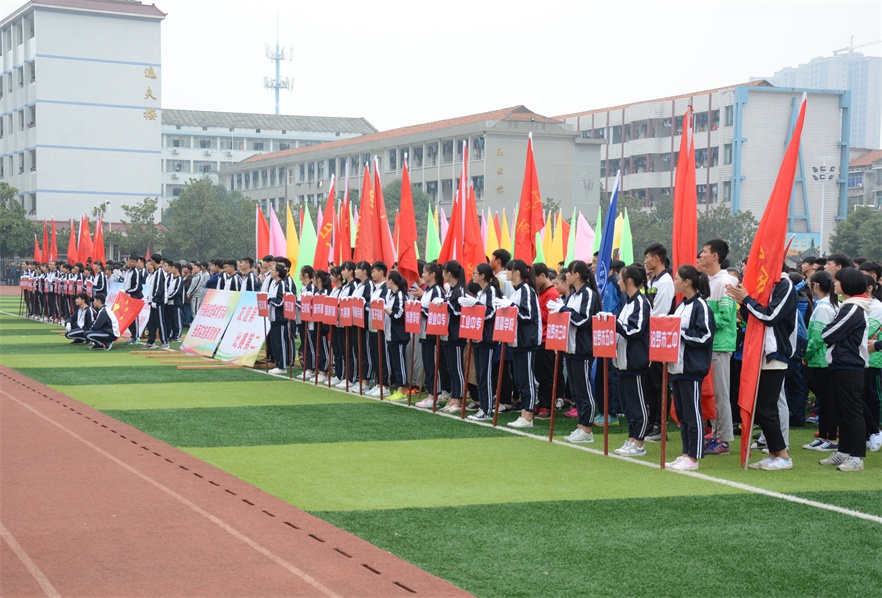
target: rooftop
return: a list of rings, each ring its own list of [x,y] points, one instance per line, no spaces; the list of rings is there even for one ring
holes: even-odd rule
[[[561,123],[558,119],[549,118],[535,113],[521,105],[498,110],[415,125],[374,133],[360,137],[325,143],[318,146],[305,147],[253,156],[243,161],[246,163],[289,156],[311,151],[332,149],[362,143],[371,143],[399,137],[487,121],[512,121],[550,123]]]
[[[167,16],[153,4],[148,5],[136,0],[32,0],[22,5],[19,9],[13,12],[10,16],[15,15],[31,8],[46,8],[76,11],[114,14],[137,15],[163,18]]]
[[[173,126],[221,127],[229,128],[322,132],[335,132],[364,135],[377,132],[376,128],[363,118],[308,116],[241,113],[162,109],[162,125]]]
[[[849,163],[849,167],[861,167],[872,166],[876,162],[882,160],[882,150],[873,150],[854,160]]]

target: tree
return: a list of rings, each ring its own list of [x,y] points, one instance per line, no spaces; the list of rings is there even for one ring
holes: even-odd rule
[[[859,207],[850,212],[846,218],[838,222],[835,231],[830,240],[830,249],[834,252],[840,252],[853,257],[863,257],[869,260],[880,261],[882,257],[882,212],[868,207]]]
[[[413,183],[411,186],[417,230],[418,242],[418,246],[423,246],[426,232],[428,207],[431,203],[430,196]],[[402,181],[401,179],[396,179],[383,186],[383,195],[390,227],[394,230],[395,219],[400,208]]]
[[[152,250],[161,250],[164,244],[163,233],[156,227],[155,216],[159,198],[146,197],[142,202],[132,205],[123,205],[122,209],[125,215],[121,222],[127,225],[125,235],[119,241],[119,249],[121,254],[126,255],[134,253],[140,255],[146,251],[148,247]]]
[[[673,201],[671,197],[663,197],[658,201],[653,209],[645,209],[645,200],[625,195],[618,199],[618,210],[621,214],[627,207],[632,235],[635,260],[642,262],[643,252],[651,243],[660,243],[670,250],[672,242]],[[608,204],[607,202],[604,223],[608,217]]]
[[[722,205],[718,205],[707,211],[699,210],[698,225],[698,243],[703,245],[706,241],[714,239],[721,239],[727,242],[729,246],[729,262],[734,265],[740,264],[741,260],[748,257],[758,228],[758,223],[751,212],[742,210],[733,215],[729,207]]]
[[[5,183],[0,183],[0,255],[7,256],[20,255],[29,257],[33,250],[34,235],[37,229],[36,224],[29,220],[25,210],[21,203],[14,198],[19,190]],[[42,227],[39,232],[42,234]]]
[[[199,180],[190,180],[179,197],[171,201],[168,209],[163,212],[163,223],[167,230],[165,252],[181,259],[192,259],[239,258],[255,252],[255,202],[242,196],[239,191],[229,191],[222,185],[215,185],[205,176]]]

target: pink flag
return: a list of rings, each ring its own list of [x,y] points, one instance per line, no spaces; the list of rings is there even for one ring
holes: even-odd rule
[[[287,247],[287,241],[279,221],[272,205],[269,205],[270,217],[270,252],[275,256],[282,256],[286,255]]]
[[[487,232],[488,225],[487,218],[482,211],[481,216],[481,228],[482,242],[482,246],[486,246]]]
[[[445,239],[449,225],[448,220],[444,211],[444,210],[439,208],[438,210],[440,239]]]
[[[593,256],[592,250],[594,243],[595,233],[583,215],[579,211],[577,222],[577,227],[575,245],[575,259],[586,261],[589,265]]]

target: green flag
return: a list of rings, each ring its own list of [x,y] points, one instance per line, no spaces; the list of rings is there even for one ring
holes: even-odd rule
[[[536,256],[533,263],[545,263],[546,258],[544,252],[542,245],[542,238],[541,233],[536,233]]]
[[[304,205],[304,215],[298,255],[297,264],[302,267],[304,265],[312,265],[314,260],[317,242],[317,235],[310,215],[308,209],[308,205]],[[296,274],[292,272],[292,276],[297,280]]]
[[[574,207],[570,223],[570,229],[567,244],[567,253],[565,259],[566,264],[568,265],[575,260],[575,247],[576,241],[577,219],[577,209]]]
[[[435,217],[431,205],[428,210],[425,245],[425,258],[428,263],[439,258],[441,248],[439,234],[437,229]]]
[[[598,212],[595,227],[594,226],[595,233],[594,244],[592,250],[592,254],[598,252],[600,248],[603,227],[602,226],[602,213],[601,208],[602,207],[598,206]]]
[[[629,218],[627,208],[624,209],[624,220],[620,250],[620,258],[627,265],[634,263],[633,241]]]

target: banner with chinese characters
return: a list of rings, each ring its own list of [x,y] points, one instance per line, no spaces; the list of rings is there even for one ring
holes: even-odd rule
[[[266,336],[268,324],[266,318],[259,316],[258,299],[256,292],[247,291],[238,293],[241,295],[237,303],[215,354],[215,358],[224,362],[253,367]]]
[[[517,316],[517,307],[511,305],[510,307],[497,309],[495,318],[493,336],[493,341],[511,344],[514,344],[516,340]]]
[[[384,302],[381,300],[372,300],[370,304],[370,312],[371,326],[374,331],[381,331],[385,330],[385,319]]]
[[[421,330],[421,303],[418,301],[405,301],[405,332],[411,334],[420,334]]]
[[[285,293],[283,297],[284,317],[290,320],[296,320],[297,311],[296,302],[296,296],[292,293]]]
[[[340,314],[340,318],[339,322],[341,326],[353,326],[353,320],[352,314],[353,308],[353,303],[351,298],[344,298],[340,300],[340,306],[339,310]]]
[[[570,312],[558,312],[556,313],[549,313],[546,334],[546,349],[553,351],[561,351],[566,352],[568,348],[569,324]]]
[[[476,305],[472,306],[463,306],[461,312],[459,332],[460,338],[476,341],[482,340],[484,321],[484,317],[486,314],[486,306],[482,305]]]
[[[680,317],[670,316],[651,316],[650,321],[650,336],[649,357],[651,362],[674,363],[679,362],[680,333],[681,321]]]
[[[426,335],[437,335],[446,336],[448,333],[448,328],[449,318],[448,305],[445,303],[438,305],[433,304],[429,306],[426,330]]]
[[[353,323],[359,328],[365,329],[365,301],[363,297],[351,297]]]
[[[242,293],[237,291],[230,291],[214,289],[207,290],[199,310],[189,328],[181,347],[184,352],[212,357],[231,318]]]
[[[116,303],[117,296],[123,292],[125,285],[123,282],[115,281],[108,281],[108,292],[105,304],[112,306]],[[151,308],[148,303],[144,302],[142,307],[138,315],[138,331],[145,330],[149,317]],[[122,337],[129,338],[131,335],[126,327],[120,326]]]
[[[616,318],[611,314],[604,315],[595,315],[592,322],[593,338],[593,355],[597,358],[616,358]]]

